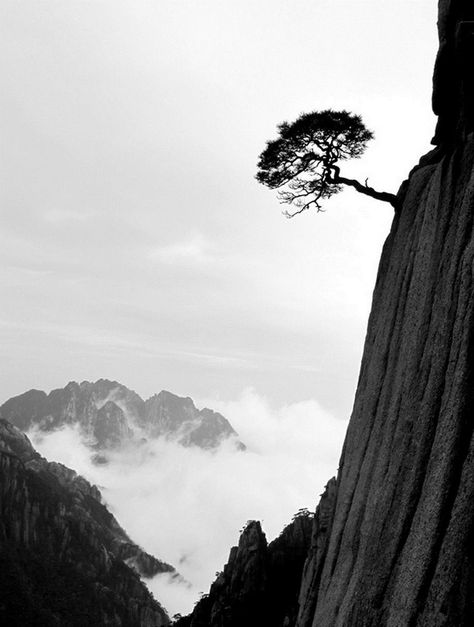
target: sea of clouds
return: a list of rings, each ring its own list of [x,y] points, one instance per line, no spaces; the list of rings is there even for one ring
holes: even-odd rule
[[[100,488],[105,502],[132,539],[148,552],[176,567],[188,584],[178,583],[165,574],[145,582],[170,614],[189,612],[202,592],[207,592],[216,572],[221,569],[227,560],[230,548],[238,542],[239,532],[249,519],[260,519],[269,541],[277,536],[298,509],[305,507],[313,511],[327,482],[336,472],[347,423],[333,417],[313,399],[276,408],[253,390],[246,390],[238,400],[201,399],[196,403],[200,407],[207,406],[222,413],[231,423],[247,447],[245,452],[238,451],[232,441],[226,442],[215,452],[183,447],[173,442],[160,439],[128,447],[108,454],[109,464],[94,465],[91,453],[76,428],[69,427],[47,434],[36,431],[29,434],[35,446],[47,459],[58,461],[75,470]]]

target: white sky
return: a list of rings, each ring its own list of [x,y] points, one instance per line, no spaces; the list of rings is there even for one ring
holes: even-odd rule
[[[325,214],[307,213],[291,221],[284,219],[275,194],[254,181],[256,159],[280,121],[294,119],[299,113],[324,108],[345,108],[361,114],[377,138],[361,161],[346,169],[378,188],[393,192],[428,147],[435,126],[430,111],[431,74],[436,48],[436,0],[157,0],[153,1],[3,0],[0,7],[1,151],[1,185],[0,282],[1,401],[26,389],[62,387],[70,379],[114,378],[146,396],[163,388],[197,398],[235,398],[250,385],[277,405],[313,398],[338,417],[346,418],[351,408],[378,258],[393,215],[390,206],[347,191],[328,202]]]

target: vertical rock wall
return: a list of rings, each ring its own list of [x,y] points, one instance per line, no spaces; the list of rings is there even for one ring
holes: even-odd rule
[[[434,107],[439,116],[435,151],[422,160],[403,189],[404,198],[384,248],[378,274],[354,408],[341,459],[336,498],[327,547],[307,562],[301,591],[298,627],[474,626],[474,186],[474,140],[472,132],[473,106],[470,96],[474,55],[468,54],[472,41],[470,20],[474,20],[474,3],[461,0],[440,0],[440,48],[434,76]]]
[[[442,144],[453,143],[458,135],[465,129],[472,131],[474,127],[474,114],[473,110],[474,98],[474,76],[472,70],[472,59],[474,55],[474,3],[470,0],[439,0],[438,7],[438,21],[439,49],[435,65],[433,85],[433,112],[439,116],[438,124],[433,144]]]

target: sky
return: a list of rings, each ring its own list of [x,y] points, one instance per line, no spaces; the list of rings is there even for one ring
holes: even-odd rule
[[[327,480],[334,474],[354,396],[378,260],[393,217],[391,206],[347,190],[328,201],[324,213],[307,212],[291,220],[284,219],[276,194],[255,182],[256,162],[267,141],[276,137],[276,125],[307,111],[344,108],[360,115],[376,137],[361,160],[345,164],[341,174],[366,179],[377,189],[394,192],[429,147],[435,124],[430,106],[432,69],[436,50],[436,0],[96,0],[4,0],[0,5],[0,177],[0,288],[3,302],[0,311],[0,402],[31,388],[50,390],[73,380],[116,379],[146,398],[163,388],[224,413],[250,449],[244,454],[223,449],[214,455],[165,444],[149,444],[141,461],[123,454],[104,468],[94,467],[76,432],[68,429],[34,441],[44,455],[68,464],[102,487],[105,499],[132,537],[149,551],[176,565],[193,586],[186,594],[155,580],[156,594],[170,610],[186,610],[222,567],[247,518],[259,518],[271,540],[299,507],[313,508]],[[192,512],[192,524],[176,525]]]
[[[436,46],[436,2],[432,0],[257,0],[144,0],[3,0],[0,9],[1,146],[0,343],[2,350],[0,393],[2,400],[31,388],[50,390],[72,380],[116,379],[145,396],[164,389],[195,398],[237,399],[250,386],[276,406],[313,399],[341,420],[350,414],[380,250],[392,222],[392,207],[349,190],[328,201],[325,214],[309,212],[291,220],[283,218],[276,194],[255,182],[256,160],[281,121],[294,119],[302,112],[327,108],[345,108],[361,115],[376,137],[363,159],[347,166],[342,173],[367,178],[374,187],[394,192],[428,147],[435,123],[430,111],[431,76]]]

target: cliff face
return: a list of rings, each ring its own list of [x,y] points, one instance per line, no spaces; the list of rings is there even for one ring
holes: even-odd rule
[[[176,627],[288,627],[295,624],[298,592],[303,566],[310,544],[312,524],[312,517],[304,514],[295,518],[274,541],[268,544],[259,522],[253,521],[248,524],[241,535],[238,546],[231,549],[228,562],[211,587],[209,593],[198,602],[192,614],[176,622]]]
[[[206,408],[198,410],[191,399],[177,396],[165,390],[144,401],[139,395],[115,381],[101,379],[93,383],[86,381],[81,383],[71,382],[61,389],[54,390],[47,394],[43,391],[31,390],[8,400],[0,407],[0,418],[7,420],[23,431],[27,431],[34,427],[43,431],[50,431],[68,425],[76,425],[94,448],[102,450],[113,449],[133,442],[138,443],[144,438],[169,438],[185,446],[196,446],[206,449],[216,449],[226,438],[234,438],[238,449],[242,450],[246,447],[237,439],[237,434],[223,415]]]
[[[0,621],[4,625],[72,626],[90,624],[135,627],[158,627],[169,623],[166,613],[145,588],[136,571],[145,576],[151,576],[161,572],[175,572],[172,567],[145,553],[131,541],[102,503],[99,490],[62,464],[48,463],[35,451],[25,436],[9,423],[0,420]]]
[[[474,154],[472,85],[474,54],[466,55],[471,49],[474,13],[472,2],[441,0],[440,5],[440,48],[434,78],[434,106],[440,118],[435,142],[439,145],[411,174],[381,257],[354,408],[343,450],[327,546],[308,561],[303,581],[298,627],[365,626],[465,626],[474,624],[474,358]]]
[[[474,130],[474,87],[472,77],[472,59],[474,55],[474,6],[470,0],[439,0],[438,32],[440,45],[435,65],[433,85],[433,111],[439,117],[434,144],[452,144],[458,139],[460,134]]]

